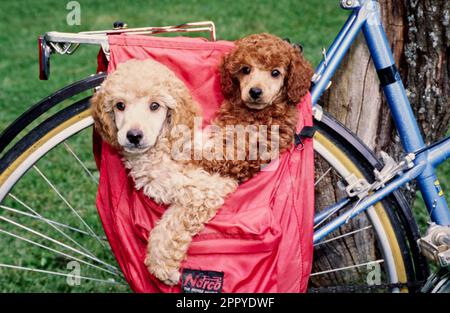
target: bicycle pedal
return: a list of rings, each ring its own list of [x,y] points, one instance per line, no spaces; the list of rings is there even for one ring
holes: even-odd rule
[[[430,226],[425,236],[421,238],[417,241],[419,248],[421,252],[428,260],[436,262],[440,267],[445,267],[450,266],[450,227],[438,225],[433,223]]]

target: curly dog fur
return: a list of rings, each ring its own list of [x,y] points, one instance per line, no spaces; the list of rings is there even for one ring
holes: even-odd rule
[[[275,139],[277,134],[279,144],[278,153],[282,153],[291,147],[298,117],[296,106],[309,89],[313,71],[312,67],[299,50],[287,42],[273,35],[263,33],[245,37],[237,41],[235,47],[229,55],[225,56],[220,68],[222,92],[225,99],[213,123],[223,129],[230,125],[257,126],[263,125],[267,126],[268,151],[272,151],[270,138]],[[235,140],[232,154],[226,154],[223,160],[203,158],[200,162],[203,168],[209,172],[231,177],[241,182],[250,178],[260,170],[262,165],[269,163],[270,159],[263,159],[260,155],[255,159],[249,159],[249,139],[246,137],[246,145],[245,160],[236,158],[236,152],[239,147]],[[251,92],[253,87],[258,87],[262,93],[260,98],[252,99]],[[279,134],[272,133],[271,126],[279,126]],[[230,134],[223,136],[223,152],[226,148],[226,138]]]
[[[142,189],[145,195],[153,198],[156,202],[170,205],[150,234],[148,252],[145,263],[151,273],[168,285],[178,284],[180,278],[179,267],[186,255],[193,236],[199,233],[207,222],[213,217],[224,202],[225,197],[237,188],[236,180],[207,172],[188,161],[179,161],[173,158],[173,149],[180,138],[174,130],[181,125],[192,135],[194,131],[194,118],[198,115],[199,107],[193,100],[187,88],[171,71],[161,64],[152,60],[139,61],[131,60],[118,66],[116,70],[108,76],[92,99],[93,116],[95,123],[95,128],[106,142],[120,151],[125,165],[134,181],[136,189]],[[138,144],[136,137],[129,136],[129,129],[121,129],[130,128],[143,130]],[[149,105],[155,106],[156,102],[160,107],[150,113]],[[146,129],[147,125],[160,125],[160,128]],[[155,134],[154,143],[150,136]]]

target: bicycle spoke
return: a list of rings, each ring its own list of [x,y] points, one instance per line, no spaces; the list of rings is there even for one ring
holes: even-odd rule
[[[51,182],[39,169],[36,165],[33,165],[33,167],[38,173],[55,192],[60,198],[78,218],[88,230],[97,240],[101,245],[102,247],[106,248],[106,246],[96,233],[93,230],[79,214],[73,207],[65,198],[59,191]]]
[[[20,266],[0,263],[0,268],[6,268],[15,269],[34,272],[43,273],[51,275],[62,276],[66,277],[75,278],[74,277],[86,280],[119,285],[126,285],[124,284],[116,281],[112,279],[107,280],[90,277],[82,276],[76,276],[72,274],[68,274],[59,272],[45,270]]]
[[[74,239],[61,230],[61,229],[49,222],[47,222],[48,225],[54,229],[64,237],[73,243],[85,252],[93,257],[95,257],[95,255],[89,250],[83,246]],[[22,201],[14,195],[10,193],[8,195],[35,215],[40,217],[43,218],[38,212]]]
[[[109,273],[115,276],[120,277],[117,273],[88,262],[71,255],[52,248],[44,245],[35,241],[29,239],[18,235],[7,231],[0,228],[0,233],[4,234],[23,241],[39,247],[46,250],[50,251],[54,253],[79,262],[102,271]]]
[[[384,262],[385,261],[381,259],[379,260],[372,261],[370,262],[362,263],[354,265],[338,268],[324,271],[313,273],[311,273],[310,277],[319,276],[317,275],[322,275],[335,272],[357,268],[373,264],[379,264]]]
[[[331,171],[332,167],[328,168],[328,170],[315,182],[314,186],[315,186],[322,181],[325,176]]]
[[[98,180],[93,174],[81,160],[76,154],[72,148],[65,142],[63,144],[68,152],[73,156],[84,170],[97,185],[98,185]]]
[[[327,240],[322,241],[314,245],[314,247],[316,247],[323,244],[332,242],[336,240],[341,239],[346,237],[372,228],[372,225],[370,225],[357,230],[351,231],[342,235],[337,236]]]
[[[46,222],[47,223],[54,224],[52,225],[57,226],[88,236],[93,237],[91,234],[79,229],[59,222],[44,218],[44,217],[36,215],[19,210],[9,207],[0,204],[0,208],[6,211],[14,213],[34,219]]]
[[[353,214],[360,203],[363,199],[364,198],[358,198],[358,200],[355,204],[350,211],[350,213],[345,221],[345,224],[347,224],[351,218],[352,218]]]
[[[103,261],[96,257],[94,257],[81,251],[76,249],[46,235],[38,231],[32,229],[28,227],[9,219],[3,216],[0,216],[0,220],[2,220],[13,225],[32,233],[42,238],[52,242],[58,245],[77,253],[94,261],[103,265],[104,265],[118,273],[120,273],[118,269],[112,265],[109,264]]]

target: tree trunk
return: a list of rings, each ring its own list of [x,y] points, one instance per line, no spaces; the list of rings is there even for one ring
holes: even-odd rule
[[[404,83],[415,114],[426,142],[430,143],[444,136],[447,131],[450,118],[450,83],[449,79],[450,33],[450,0],[380,0],[382,20],[394,54],[395,61]],[[355,133],[372,149],[378,154],[381,150],[388,152],[396,160],[402,153],[399,138],[389,114],[389,109],[383,96],[372,60],[361,34],[350,50],[334,77],[332,85],[322,98],[320,105]],[[357,239],[351,238],[315,250],[315,258],[314,271],[320,271],[332,268],[343,267],[374,256],[376,252],[373,243],[373,238],[368,234]],[[342,283],[346,274],[343,272],[325,277],[311,279],[315,283],[323,285],[326,279],[335,283]],[[319,205],[337,198],[338,190],[328,190],[320,195],[317,200]],[[415,196],[415,189],[413,185],[406,194],[412,206]],[[364,217],[355,227],[365,226],[368,222]],[[330,251],[338,251],[339,258],[329,257]],[[321,165],[319,161],[317,176],[321,176]],[[350,254],[356,251],[358,256],[351,259]],[[344,253],[348,257],[341,257]]]

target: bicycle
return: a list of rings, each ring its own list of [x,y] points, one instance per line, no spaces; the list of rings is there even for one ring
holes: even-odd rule
[[[425,147],[394,62],[377,9],[377,2],[373,0],[340,0],[341,8],[352,11],[348,19],[327,51],[314,76],[311,91],[316,130],[313,138],[317,166],[316,191],[333,196],[328,198],[318,197],[314,222],[315,263],[311,277],[311,292],[390,291],[445,291],[450,285],[448,267],[450,263],[450,212],[433,169],[450,157],[450,136]],[[99,73],[65,87],[34,105],[9,126],[0,136],[0,185],[0,208],[17,219],[0,215],[0,221],[19,228],[59,247],[62,251],[0,228],[0,233],[45,249],[62,257],[82,263],[92,270],[100,271],[100,276],[84,276],[80,279],[121,285],[121,275],[106,248],[99,257],[92,253],[92,247],[106,246],[104,237],[96,234],[101,230],[98,221],[85,221],[69,200],[78,201],[76,207],[85,206],[95,210],[93,198],[97,180],[93,165],[85,160],[92,157],[90,152],[76,153],[68,141],[83,142],[87,148],[92,124],[89,105],[91,91],[101,84],[107,74]],[[361,30],[364,34],[406,154],[399,163],[383,153],[381,161],[352,133],[316,104],[329,83],[338,65]],[[209,31],[210,40],[216,40],[213,22],[198,22],[175,26],[126,29],[117,23],[114,30],[85,32],[76,34],[52,32],[40,37],[40,78],[47,79],[50,72],[49,62],[51,53],[72,54],[82,44],[101,45],[104,55],[108,55],[107,35],[126,33],[145,34]],[[31,204],[17,196],[22,184],[31,173],[37,174],[57,197],[74,215],[65,223],[48,219],[32,205],[40,199],[31,199]],[[417,181],[434,225],[421,238],[415,219],[399,188],[413,179]],[[64,196],[59,187],[67,182],[57,184],[51,181],[42,169],[50,166],[43,157],[50,158],[53,171],[57,162],[52,154],[58,148],[67,151],[61,170],[70,176],[82,169],[92,186],[69,186],[72,193]],[[19,134],[45,113],[73,98],[74,102],[55,113],[20,138]],[[5,263],[0,268],[18,269],[74,278],[72,274],[26,267],[21,265]],[[63,237],[75,247],[20,223],[32,219],[35,225]],[[428,258],[439,263],[440,271],[429,279]],[[333,258],[353,263],[336,268],[330,268]],[[92,239],[88,249],[77,241]],[[76,169],[68,162],[70,157],[76,160]],[[82,227],[73,227],[70,222],[80,221]],[[34,186],[45,196],[42,186]],[[348,246],[346,251],[337,250],[342,246]],[[335,273],[346,273],[337,277]],[[368,280],[368,275],[376,279]]]

